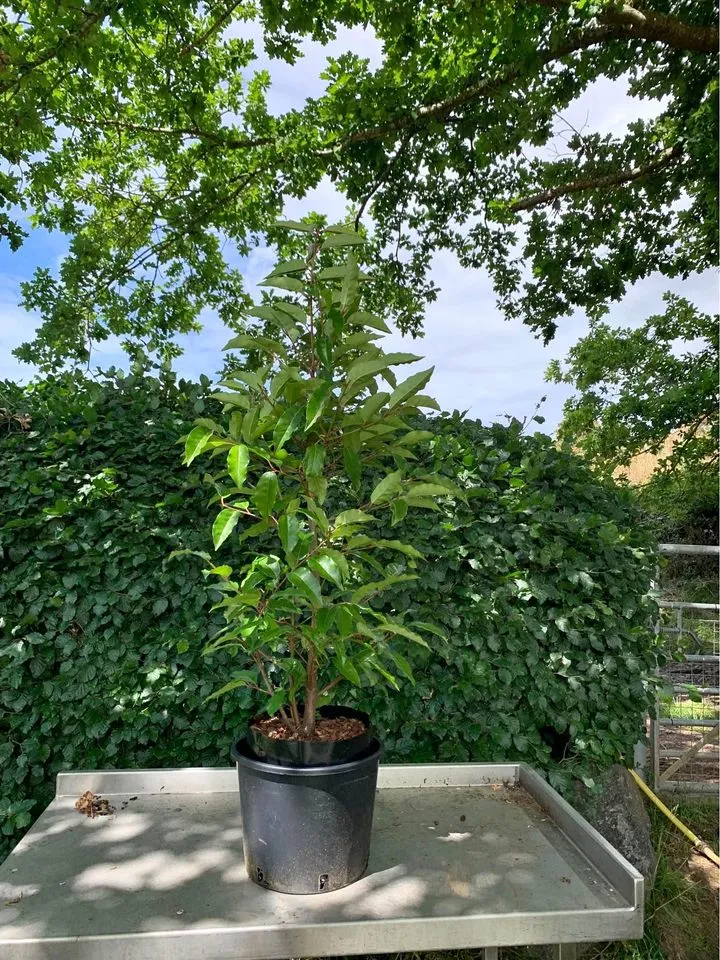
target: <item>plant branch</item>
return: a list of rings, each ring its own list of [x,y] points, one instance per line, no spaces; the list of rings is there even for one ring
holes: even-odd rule
[[[485,78],[442,100],[423,105],[384,124],[358,131],[341,139],[332,147],[319,151],[320,155],[333,155],[338,150],[359,143],[382,138],[390,134],[417,127],[422,122],[433,119],[444,118],[457,108],[483,97],[492,99],[500,95],[508,85],[530,72],[539,72],[542,68],[575,52],[581,51],[602,43],[626,38],[626,33],[620,27],[602,26],[584,31],[539,53],[533,63],[512,64],[496,76]]]
[[[181,49],[180,56],[184,56],[192,51],[199,52],[202,48],[207,40],[232,14],[243,0],[236,0],[218,16],[202,34],[196,38],[192,40]]]
[[[697,24],[689,24],[673,16],[648,9],[642,9],[627,3],[623,3],[618,6],[609,8],[596,16],[599,23],[624,27],[628,35],[640,39],[661,42],[674,49],[713,54],[717,52],[719,39],[717,26]],[[525,0],[531,5],[539,5],[555,9],[567,9],[570,5],[570,0]]]
[[[189,137],[207,141],[215,145],[229,149],[249,149],[274,143],[274,138],[268,137],[261,137],[249,139],[242,139],[226,138],[216,133],[202,130],[196,127],[171,127],[155,126],[108,119],[97,121],[97,127],[111,127],[121,130],[143,132],[155,135]]]
[[[548,204],[565,196],[590,190],[610,189],[614,187],[637,181],[653,175],[668,167],[682,155],[682,149],[678,144],[663,151],[654,160],[639,166],[623,169],[607,175],[581,178],[538,193],[524,199],[513,202],[509,208],[514,212],[529,211]]]
[[[390,157],[379,175],[362,201],[355,219],[355,232],[359,230],[360,221],[366,207],[376,192],[386,181],[392,170],[395,163],[403,152],[412,138],[412,130],[403,137],[400,145],[393,155]]]

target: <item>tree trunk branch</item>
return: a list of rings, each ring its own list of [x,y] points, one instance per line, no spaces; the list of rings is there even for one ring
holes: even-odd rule
[[[164,127],[133,123],[105,118],[96,122],[99,127],[112,127],[117,129],[154,134],[164,136],[172,136],[189,137],[207,141],[227,149],[248,149],[269,144],[275,142],[274,138],[268,137],[261,137],[250,139],[242,139],[226,138],[219,134],[201,130],[195,127]]]
[[[652,175],[667,167],[682,154],[682,149],[676,145],[663,151],[658,157],[646,164],[632,168],[626,168],[607,175],[578,179],[541,192],[522,200],[518,200],[510,205],[510,209],[514,212],[529,211],[548,204],[562,197],[589,190],[612,188],[639,180]]]
[[[318,152],[322,155],[332,156],[337,150],[359,143],[377,139],[405,130],[427,120],[445,117],[455,109],[482,97],[493,98],[500,94],[510,84],[527,73],[537,72],[544,67],[571,54],[611,40],[626,38],[626,32],[621,27],[603,26],[587,30],[561,43],[539,52],[533,63],[513,64],[497,76],[484,79],[470,85],[456,94],[439,101],[421,106],[384,124],[358,131],[340,140],[335,146]]]
[[[713,54],[718,51],[719,37],[717,25],[689,24],[676,17],[626,3],[622,3],[614,8],[610,7],[604,12],[597,14],[598,23],[626,27],[626,36],[660,42],[674,49]],[[530,5],[539,5],[555,9],[568,9],[571,0],[523,0]]]

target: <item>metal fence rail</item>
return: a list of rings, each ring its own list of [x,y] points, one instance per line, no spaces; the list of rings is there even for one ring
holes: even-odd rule
[[[678,600],[660,600],[661,616],[656,629],[671,639],[675,658],[660,671],[673,695],[669,701],[658,698],[656,716],[650,723],[653,779],[656,789],[694,794],[717,793],[720,779],[720,603],[700,603]],[[660,552],[666,555],[712,556],[720,557],[720,546],[660,544]]]

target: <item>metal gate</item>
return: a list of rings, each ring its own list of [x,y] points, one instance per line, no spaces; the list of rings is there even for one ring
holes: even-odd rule
[[[667,695],[658,697],[656,715],[650,722],[653,780],[657,790],[717,794],[720,781],[719,771],[720,703],[720,637],[718,631],[720,603],[695,603],[677,600],[660,600],[661,616],[657,626],[658,631],[668,637],[668,650],[675,655],[662,670],[661,675],[666,682]],[[715,546],[660,544],[661,553],[666,555],[719,556],[720,548]]]

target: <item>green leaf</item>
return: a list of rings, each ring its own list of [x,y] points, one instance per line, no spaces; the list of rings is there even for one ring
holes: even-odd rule
[[[378,624],[378,629],[384,632],[405,637],[422,646],[429,649],[429,645],[419,634],[400,624],[393,622],[385,622]]]
[[[227,463],[228,471],[233,481],[238,488],[242,487],[246,480],[249,462],[249,448],[243,444],[238,444],[232,448],[228,454]]]
[[[382,539],[374,541],[374,545],[377,547],[394,550],[414,559],[423,559],[424,555],[411,545],[397,540],[389,540]]]
[[[340,234],[333,234],[325,239],[321,246],[321,250],[325,250],[350,246],[360,246],[366,244],[366,239],[361,235],[357,233],[344,233]]]
[[[370,500],[373,504],[382,502],[390,499],[397,493],[402,492],[402,471],[396,471],[389,474],[378,483],[373,490],[370,496]]]
[[[281,450],[285,444],[294,434],[301,425],[305,411],[303,405],[296,405],[285,410],[276,423],[273,433],[273,444],[276,451]]]
[[[257,284],[261,287],[266,286],[296,292],[303,292],[305,289],[305,284],[300,280],[296,278],[288,276],[283,276],[277,277],[269,276],[263,281]]]
[[[253,502],[264,519],[268,519],[272,512],[273,507],[279,492],[278,476],[272,471],[267,471],[259,479],[252,497]]]
[[[423,395],[418,395],[414,397],[412,402],[414,406],[428,408],[440,411],[441,409],[439,405],[435,399],[429,396]]]
[[[344,313],[351,313],[357,310],[360,298],[359,289],[359,271],[357,262],[353,253],[348,256],[347,263],[347,270],[343,282],[340,301],[341,307]]]
[[[352,509],[341,512],[335,519],[332,526],[337,527],[360,523],[365,523],[375,520],[375,517],[365,512],[358,509]]]
[[[402,353],[385,354],[381,357],[369,360],[361,360],[352,365],[347,373],[346,382],[348,386],[363,378],[376,375],[391,366],[401,364],[415,362],[423,358],[414,354]]]
[[[303,259],[300,258],[281,262],[272,270],[267,279],[274,278],[288,274],[304,271],[307,266],[307,262]]]
[[[310,601],[313,606],[319,606],[322,602],[322,595],[320,583],[311,571],[306,567],[299,567],[298,569],[288,574],[288,580]]]
[[[414,621],[413,626],[430,633],[445,641],[447,640],[446,634],[436,626],[434,624],[422,621]]]
[[[313,392],[308,399],[306,410],[306,425],[305,430],[308,431],[318,419],[321,415],[326,401],[330,393],[332,384],[328,381],[323,381]]]
[[[417,579],[417,575],[402,574],[404,575],[395,575],[379,581],[375,581],[364,584],[353,593],[351,598],[353,603],[359,603],[366,598],[375,594],[382,592],[389,587],[402,582],[411,581]],[[387,629],[388,624],[383,624],[383,629]]]
[[[224,508],[218,514],[212,526],[212,536],[215,549],[217,550],[233,531],[239,521],[241,514],[239,511],[228,508]]]
[[[351,661],[336,655],[333,662],[339,673],[352,684],[358,686],[361,684],[361,679],[356,668]]]
[[[240,687],[244,687],[257,682],[257,677],[254,671],[247,670],[235,673],[234,678],[230,681],[214,692],[209,696],[205,698],[205,702],[217,699],[227,693]]]
[[[299,379],[299,369],[296,367],[284,366],[272,379],[270,387],[270,395],[272,399],[276,399],[280,395],[284,388],[288,383]]]
[[[319,228],[314,224],[309,224],[294,220],[287,220],[283,221],[277,221],[272,224],[272,227],[282,229],[297,231],[310,234],[316,232]]]
[[[279,689],[270,697],[265,707],[266,714],[271,717],[275,715],[288,701],[287,690]]]
[[[339,587],[343,587],[343,567],[347,576],[347,562],[341,563],[337,559],[342,556],[336,551],[331,551],[328,549],[324,549],[308,560],[308,564],[316,573],[332,582]]]
[[[362,474],[362,467],[360,458],[357,452],[346,444],[343,447],[343,458],[345,470],[351,482],[352,486],[356,489],[360,486]]]
[[[425,386],[432,376],[435,367],[432,367],[425,371],[422,371],[412,375],[400,384],[391,394],[388,405],[392,408],[416,393]]]
[[[278,341],[268,337],[244,334],[233,337],[225,346],[224,350],[242,349],[246,351],[257,350],[277,356],[287,360],[287,351],[283,344]]]
[[[438,496],[457,495],[454,491],[443,485],[436,483],[431,483],[422,482],[414,483],[408,487],[407,492],[409,499],[413,499]]]
[[[320,504],[324,503],[327,495],[328,483],[327,478],[320,476],[316,477],[307,477],[307,483],[309,492],[317,501]]]
[[[283,514],[280,518],[278,524],[278,534],[286,554],[290,556],[298,542],[301,529],[300,524],[297,518],[294,514]]]
[[[403,520],[407,513],[408,509],[408,502],[404,499],[397,499],[392,501],[391,506],[391,512],[392,516],[391,525],[394,526]]]
[[[205,450],[208,442],[213,435],[213,431],[203,427],[194,427],[187,436],[185,443],[185,457],[184,461],[186,465],[192,463],[195,458]]]
[[[414,685],[415,681],[411,667],[406,658],[396,651],[388,648],[387,652],[402,674]]]
[[[321,475],[325,459],[325,449],[323,445],[316,443],[307,448],[303,461],[303,468],[304,472],[307,477],[317,477]]]
[[[391,333],[390,329],[382,319],[374,314],[362,311],[357,311],[348,316],[348,324],[357,325],[378,330],[384,333]]]
[[[366,400],[359,409],[359,413],[362,421],[366,422],[374,417],[390,397],[389,393],[383,391],[379,391]]]

